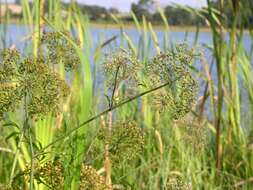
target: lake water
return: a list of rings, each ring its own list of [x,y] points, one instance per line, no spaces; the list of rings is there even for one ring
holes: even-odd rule
[[[28,26],[11,24],[4,29],[4,25],[0,23],[0,30],[1,40],[3,37],[3,31],[5,30],[6,35],[5,38],[7,48],[12,44],[16,44],[18,48],[23,49],[30,42],[24,39],[31,34]],[[91,39],[94,46],[99,42],[103,42],[103,40],[107,40],[116,35],[120,37],[120,29],[115,28],[111,28],[95,27],[96,26],[90,28]],[[171,31],[173,32],[169,32],[169,38],[170,42],[175,43],[181,43],[186,41],[190,44],[194,42],[195,36],[195,32],[175,31]],[[212,34],[209,32],[199,32],[198,39],[198,44],[201,45],[203,44],[212,45]],[[123,30],[133,41],[137,46],[140,36],[140,35],[136,29],[132,28],[128,28]],[[245,34],[243,39],[243,43],[246,49],[249,51],[253,43],[253,42],[249,34]],[[164,30],[155,30],[158,38],[159,43],[161,47],[164,43]],[[0,48],[3,48],[3,44],[1,42]],[[119,39],[115,41],[119,42]],[[225,37],[228,38],[228,36]],[[151,42],[152,44],[152,39]]]

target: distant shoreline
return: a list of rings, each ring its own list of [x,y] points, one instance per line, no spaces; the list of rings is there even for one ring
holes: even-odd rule
[[[99,21],[95,22],[96,21],[90,21],[90,25],[93,27],[102,28],[106,28],[104,29],[110,28],[119,29],[120,27],[120,25],[112,22],[103,22]],[[195,32],[197,31],[197,27],[195,26],[181,26],[169,25],[169,31],[176,32]],[[125,29],[135,29],[137,28],[134,22],[122,22],[123,25]],[[162,24],[152,23],[152,26],[154,30],[166,30],[166,29],[165,25]],[[8,24],[12,24],[23,25],[25,24],[21,21],[17,19],[10,19],[9,21],[8,19]],[[199,27],[199,32],[211,32],[211,29],[208,27]],[[244,29],[244,32],[249,33],[248,29]],[[0,22],[0,24],[4,24],[6,22]]]
[[[90,25],[94,27],[103,28],[116,28],[114,29],[120,28],[120,25],[112,22],[91,21],[90,21]],[[169,31],[181,31],[196,32],[197,29],[196,26],[169,26]],[[126,29],[136,29],[136,26],[134,22],[122,22],[122,23]],[[165,25],[162,24],[152,23],[152,28],[153,26],[154,30],[166,30]],[[8,22],[8,24],[14,24],[23,25],[24,23],[18,19],[9,19]],[[200,27],[199,30],[201,32],[210,32],[210,29],[207,27]],[[0,21],[0,24],[4,24],[3,19],[1,23]]]
[[[184,31],[195,32],[197,31],[197,27],[195,26],[171,26],[170,24],[169,29],[169,31]],[[120,25],[113,23],[109,23],[95,22],[91,21],[90,24],[92,26],[104,28],[120,28]],[[152,27],[156,30],[164,30],[166,29],[165,25],[160,24],[156,24],[152,23]],[[135,29],[136,27],[137,26],[133,23],[129,22],[128,23],[124,22],[124,24],[123,22],[124,28],[131,29]],[[210,29],[207,27],[200,27],[199,30],[201,32],[210,32]]]

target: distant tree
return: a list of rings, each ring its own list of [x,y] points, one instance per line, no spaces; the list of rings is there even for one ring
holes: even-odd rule
[[[94,5],[79,5],[80,8],[83,13],[87,14],[90,18],[92,20],[104,19],[108,19],[109,17],[109,13],[106,8],[100,6]]]
[[[117,14],[121,12],[117,9],[118,8],[112,7],[109,9],[109,12],[113,14]]]
[[[135,14],[138,19],[141,19],[143,15],[144,16],[149,20],[152,20],[152,17],[155,10],[154,11],[155,4],[153,0],[139,0],[140,1],[136,4],[137,3],[133,3],[131,6],[131,11]]]
[[[21,5],[19,4],[21,4],[21,0],[15,0],[15,4]]]

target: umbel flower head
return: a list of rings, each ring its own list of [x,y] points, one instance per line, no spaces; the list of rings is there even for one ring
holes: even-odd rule
[[[172,83],[166,87],[159,90],[154,93],[152,104],[160,111],[158,112],[170,111],[173,119],[178,119],[186,115],[190,111],[197,94],[197,83],[190,72],[189,65],[193,59],[193,52],[183,45],[176,47],[174,52],[161,53],[156,56],[148,63],[146,68],[145,73],[148,79],[147,83],[149,88],[153,86],[157,86],[168,82]]]
[[[60,190],[64,189],[64,179],[65,181],[64,172],[64,167],[61,161],[59,160],[54,160],[56,161],[51,161],[46,163],[42,165],[37,165],[35,168],[34,174],[37,181],[45,184],[52,189],[56,190]],[[96,170],[91,166],[85,165],[84,164],[81,166],[80,179],[80,190],[109,190],[109,187],[106,185],[104,177],[98,174]],[[26,173],[28,178],[29,178],[30,169],[29,168],[24,172]]]
[[[18,89],[17,72],[16,64],[18,63],[20,59],[20,55],[18,51],[9,49],[6,49],[0,53],[0,62],[1,60],[0,69],[0,120],[3,115],[4,111],[5,112],[13,111],[19,103],[21,101],[22,97],[20,90]]]
[[[138,154],[142,152],[144,144],[144,138],[143,133],[141,129],[137,124],[136,122],[132,121],[126,121],[124,122],[119,122],[115,123],[110,132],[107,128],[102,128],[98,138],[105,142],[104,143],[109,145],[109,151],[111,160],[113,164],[117,164],[121,162],[123,160],[133,160]]]
[[[120,49],[114,53],[106,58],[104,67],[105,73],[106,78],[107,76],[109,88],[111,89],[111,90],[116,87],[116,89],[124,89],[124,95],[129,96],[130,96],[136,92],[139,83],[139,79],[138,76],[139,72],[142,68],[142,66],[137,57],[130,51],[128,51],[124,49]],[[118,94],[118,96],[113,97],[116,99],[123,99],[122,94]]]
[[[82,165],[81,169],[80,184],[80,189],[83,190],[110,190],[110,188],[106,185],[105,178],[97,173],[97,171],[91,166],[86,165]]]
[[[49,63],[56,64],[63,63],[66,71],[72,70],[77,67],[80,63],[80,59],[75,49],[71,43],[69,42],[71,41],[77,44],[79,44],[79,43],[76,39],[72,38],[68,32],[63,32],[64,36],[58,32],[46,32],[42,37],[41,42],[44,47],[45,47],[47,58]]]
[[[59,74],[50,69],[44,57],[36,57],[38,58],[31,57],[23,59],[20,56],[18,51],[14,49],[6,49],[1,52],[0,75],[0,118],[3,117],[3,114],[14,110],[22,106],[28,113],[30,117],[34,117],[36,118],[44,115],[50,112],[57,113],[60,109],[61,102],[66,98],[69,93],[69,88],[64,79],[61,78]]]

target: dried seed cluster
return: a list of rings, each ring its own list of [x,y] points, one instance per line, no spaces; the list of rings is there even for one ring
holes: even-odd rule
[[[105,128],[101,129],[101,134],[100,132],[99,138],[104,141],[104,143],[109,145],[109,149],[110,157],[113,163],[115,164],[119,163],[123,160],[132,160],[143,150],[144,142],[143,132],[142,132],[140,127],[138,127],[137,123],[133,121],[126,121],[124,122],[118,122],[114,124],[111,131]]]
[[[195,154],[200,153],[203,151],[206,145],[207,141],[207,132],[205,127],[195,123],[193,121],[189,122],[188,120],[183,126],[185,129],[186,130],[184,134],[183,138],[186,144],[191,146],[193,151]]]
[[[171,85],[168,86],[155,92],[153,98],[153,105],[161,112],[168,111],[172,112],[172,118],[178,119],[186,115],[191,109],[193,103],[196,97],[197,89],[197,83],[194,79],[189,69],[189,65],[193,58],[193,53],[187,49],[183,46],[179,46],[174,52],[161,53],[153,58],[148,64],[146,68],[145,73],[148,79],[147,83],[149,88],[153,86],[157,86],[165,83],[171,81]]]
[[[70,41],[75,42],[73,43],[79,44],[78,40],[73,39],[68,32],[63,32],[64,36],[58,32],[49,32],[45,34],[44,34],[41,39],[42,45],[44,45],[48,55],[47,57],[50,63],[55,64],[63,63],[65,67],[66,71],[72,70],[73,69],[77,67],[80,63],[80,59],[75,49],[71,43]]]

